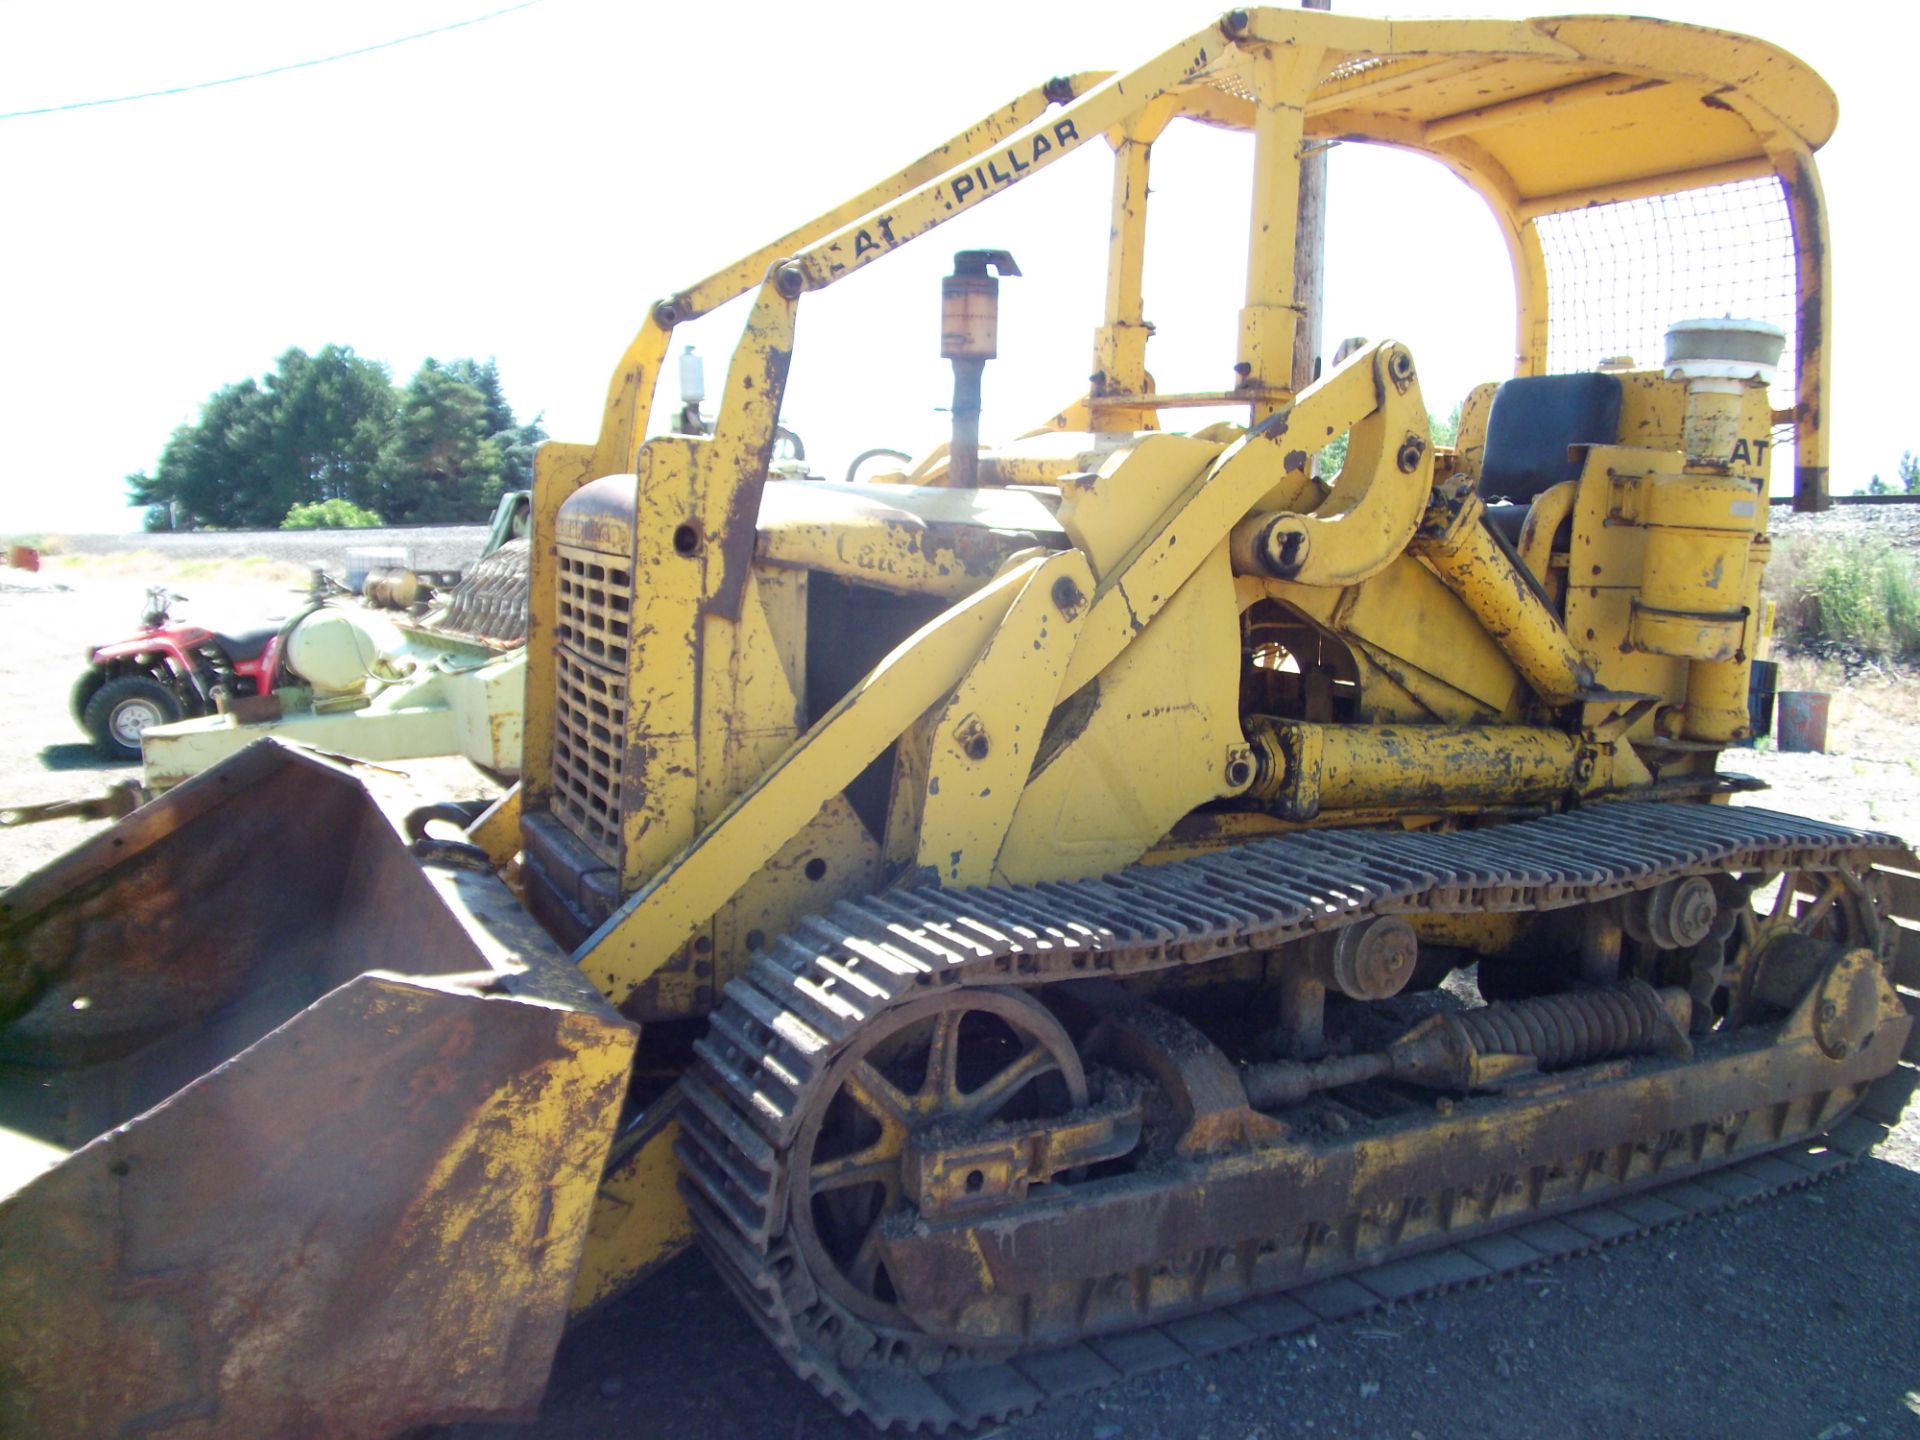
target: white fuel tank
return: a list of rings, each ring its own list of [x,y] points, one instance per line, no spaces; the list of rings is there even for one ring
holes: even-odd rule
[[[299,622],[287,641],[287,658],[292,670],[318,694],[353,694],[361,691],[369,680],[390,682],[402,679],[413,670],[413,662],[402,654],[406,647],[403,635],[391,622],[371,612],[329,607],[316,611]]]

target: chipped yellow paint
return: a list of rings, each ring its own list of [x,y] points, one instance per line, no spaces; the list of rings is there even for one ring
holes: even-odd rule
[[[553,1027],[556,1054],[540,1071],[541,1084],[518,1083],[495,1091],[472,1115],[456,1140],[438,1156],[422,1188],[423,1200],[395,1235],[396,1245],[414,1243],[416,1230],[430,1231],[434,1243],[451,1250],[475,1226],[487,1226],[495,1244],[502,1226],[509,1242],[559,1268],[543,1272],[550,1279],[571,1269],[611,1138],[595,1099],[625,1079],[636,1039],[630,1028],[610,1026],[604,1017],[554,1010]],[[568,1137],[563,1177],[552,1187],[520,1183],[543,1165],[554,1136]],[[395,1005],[418,1004],[426,997],[402,980],[372,975],[373,982],[391,989]],[[463,997],[477,1007],[516,1003],[476,995]],[[494,1285],[493,1276],[478,1273],[469,1278],[475,1288]],[[485,1033],[483,1010],[475,1016],[475,1036]]]
[[[514,784],[467,829],[466,836],[468,841],[481,847],[496,867],[508,865],[519,848],[521,786]]]
[[[911,635],[744,792],[679,857],[634,894],[591,941],[590,973],[610,975],[609,992],[621,997],[647,981],[779,849],[917,716],[957,685],[997,629],[1031,574],[1046,562],[1037,557],[1023,563]]]
[[[1064,707],[1051,742],[1016,809],[993,873],[1012,884],[1091,875],[1135,860],[1196,806],[1244,788],[1228,780],[1228,768],[1245,750],[1238,705],[1240,639],[1234,590],[1224,543],[1220,543],[1118,657]]]
[[[1565,630],[1546,599],[1496,541],[1478,496],[1470,494],[1438,500],[1430,525],[1411,548],[1463,602],[1486,635],[1492,638],[1535,692],[1550,705],[1565,705],[1593,688],[1593,667]]]
[[[678,1166],[672,1152],[680,1131],[677,1123],[670,1119],[641,1126],[632,1136],[624,1138],[608,1162],[596,1193],[570,1305],[571,1317],[575,1320],[609,1301],[686,1248],[693,1240],[693,1224],[677,1188]],[[654,1102],[671,1113],[671,1104],[666,1100]]]
[[[918,832],[917,864],[951,886],[985,884],[992,879],[995,861],[1033,767],[1093,586],[1091,570],[1080,551],[1070,550],[1044,559],[1030,574],[999,627],[930,726],[930,751]]]
[[[1059,519],[1092,561],[1100,583],[1065,684],[1067,694],[1078,690],[1111,663],[1263,498],[1295,474],[1304,485],[1308,453],[1339,433],[1351,433],[1348,464],[1329,504],[1352,506],[1331,514],[1282,514],[1274,518],[1300,537],[1306,558],[1295,578],[1306,584],[1351,584],[1380,571],[1400,553],[1424,506],[1432,459],[1411,362],[1398,380],[1391,375],[1395,356],[1407,353],[1390,341],[1354,355],[1267,423],[1223,450],[1204,442],[1153,436],[1063,497]],[[1408,471],[1398,461],[1409,437],[1417,437],[1420,454]],[[1198,460],[1181,485],[1180,466]]]

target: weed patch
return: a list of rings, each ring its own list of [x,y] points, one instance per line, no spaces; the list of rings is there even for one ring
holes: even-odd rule
[[[1776,636],[1786,647],[1837,658],[1893,661],[1920,659],[1920,580],[1913,557],[1881,540],[1842,542],[1832,539],[1796,538],[1782,543],[1768,569],[1766,587],[1776,604]]]

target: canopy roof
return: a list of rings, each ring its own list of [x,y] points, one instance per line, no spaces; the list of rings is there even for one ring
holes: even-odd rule
[[[1838,115],[1833,92],[1810,67],[1773,44],[1728,32],[1648,18],[1574,15],[1517,21],[1449,20],[1391,21],[1269,8],[1251,13],[1251,33],[1273,43],[1317,44],[1340,58],[1315,89],[1305,112],[1310,137],[1375,141],[1436,152],[1505,196],[1522,215],[1593,200],[1597,191],[1674,188],[1673,177],[1697,174],[1701,184],[1761,171],[1782,140],[1815,149],[1830,137]],[[1253,100],[1233,71],[1244,44],[1221,54],[1219,67],[1182,90],[1183,110],[1195,118],[1240,129],[1252,126]]]

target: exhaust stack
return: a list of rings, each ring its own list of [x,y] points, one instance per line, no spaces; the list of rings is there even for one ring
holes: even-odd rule
[[[954,273],[942,279],[942,320],[941,355],[952,362],[955,379],[952,407],[952,436],[947,485],[958,488],[977,488],[981,383],[985,362],[997,355],[997,306],[999,283],[992,271],[1012,278],[1022,273],[1008,251],[970,250],[956,252]]]

